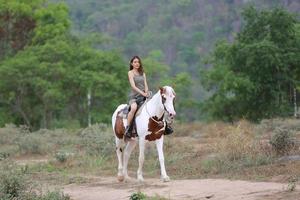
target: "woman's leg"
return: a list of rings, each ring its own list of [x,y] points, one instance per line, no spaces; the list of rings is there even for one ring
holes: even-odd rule
[[[127,137],[131,137],[131,127],[133,126],[131,126],[133,118],[137,109],[137,105],[135,101],[134,103],[131,104],[131,108],[129,114],[128,112],[127,121],[127,126],[125,132],[125,136]]]
[[[135,102],[131,104],[131,109],[129,113],[128,112],[127,122],[128,126],[132,124],[131,123],[137,108],[137,104]]]

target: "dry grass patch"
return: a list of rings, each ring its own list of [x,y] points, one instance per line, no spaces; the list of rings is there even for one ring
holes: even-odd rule
[[[283,121],[277,120],[272,122],[264,121],[260,124],[253,124],[244,120],[231,124],[221,122],[207,123],[196,122],[187,124],[175,123],[175,132],[171,135],[165,137],[164,153],[167,172],[171,178],[229,177],[251,179],[270,179],[279,175],[295,175],[300,177],[300,167],[298,162],[289,162],[277,163],[278,158],[269,142],[278,124],[284,125]],[[54,130],[42,130],[32,133],[27,132],[18,127],[0,129],[0,134],[5,137],[0,137],[0,143],[6,143],[0,146],[0,160],[2,152],[11,152],[5,159],[11,158],[40,159],[47,158],[47,162],[39,163],[28,163],[30,172],[40,179],[47,181],[66,184],[70,182],[79,180],[82,174],[93,176],[115,176],[117,172],[117,159],[114,146],[114,137],[110,126],[96,124],[90,128],[73,130],[62,129]],[[146,149],[144,166],[145,178],[152,177],[160,177],[160,168],[155,143],[150,143]],[[130,158],[129,165],[130,176],[135,177],[138,164],[138,145]],[[299,138],[299,134],[296,121],[288,120],[285,127],[295,132],[294,138]],[[33,138],[40,144],[41,150],[35,150],[33,143],[27,140]],[[299,149],[290,152],[291,155],[300,154]],[[22,144],[25,148],[19,148],[18,144]]]

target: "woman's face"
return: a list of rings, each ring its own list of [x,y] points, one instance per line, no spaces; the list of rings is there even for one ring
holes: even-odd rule
[[[135,58],[132,62],[132,64],[133,68],[138,69],[140,67],[140,63],[138,58]]]

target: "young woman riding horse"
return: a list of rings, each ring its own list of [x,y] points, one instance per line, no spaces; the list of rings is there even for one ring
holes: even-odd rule
[[[129,96],[129,98],[130,112],[128,113],[127,122],[127,126],[125,130],[125,139],[129,139],[133,136],[131,135],[132,131],[132,121],[138,107],[144,102],[147,97],[149,97],[147,80],[146,79],[146,75],[143,69],[142,63],[140,58],[138,56],[134,56],[130,61],[130,69],[128,72],[128,77],[131,88],[131,92]]]
[[[137,172],[137,177],[139,181],[144,181],[143,172],[144,156],[145,146],[147,142],[154,141],[156,144],[159,160],[161,171],[161,179],[164,181],[169,181],[170,179],[167,174],[165,167],[164,160],[163,145],[164,137],[166,129],[166,121],[163,119],[166,117],[173,121],[176,114],[174,107],[174,101],[176,94],[173,88],[169,86],[164,86],[159,89],[157,93],[142,106],[139,114],[135,118],[136,128],[138,140],[130,140],[124,141],[125,126],[127,125],[126,114],[127,104],[122,104],[117,107],[113,114],[112,119],[112,125],[115,136],[116,147],[116,151],[118,159],[118,180],[121,181],[130,179],[127,168],[129,159],[132,151],[135,147],[138,141],[139,147],[139,166]]]
[[[145,71],[144,73],[143,66],[141,60],[138,56],[134,56],[130,61],[130,64],[128,73],[128,77],[131,88],[131,91],[129,97],[129,102],[130,110],[127,117],[127,126],[125,130],[125,140],[131,139],[133,137],[132,132],[133,127],[132,124],[133,119],[135,114],[137,110],[144,102],[149,96],[149,91]],[[173,131],[171,127],[167,125],[166,129],[165,134],[171,134]]]

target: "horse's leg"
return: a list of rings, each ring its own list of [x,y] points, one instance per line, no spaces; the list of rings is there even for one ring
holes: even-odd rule
[[[166,172],[164,160],[163,145],[163,135],[160,139],[156,140],[156,145],[159,159],[161,171],[161,177],[162,181],[166,182],[170,181],[170,179]]]
[[[116,152],[118,159],[118,179],[120,182],[124,180],[123,170],[123,166],[122,157],[124,144],[122,140],[116,137]]]
[[[144,157],[145,141],[145,137],[139,137],[139,165],[138,169],[137,174],[138,181],[142,182],[144,181],[142,169],[143,169]]]
[[[137,142],[134,140],[129,140],[125,148],[123,156],[124,156],[123,161],[124,162],[123,165],[123,173],[125,180],[125,181],[130,179],[130,177],[128,175],[128,169],[127,171],[128,163],[132,150],[135,148]]]

